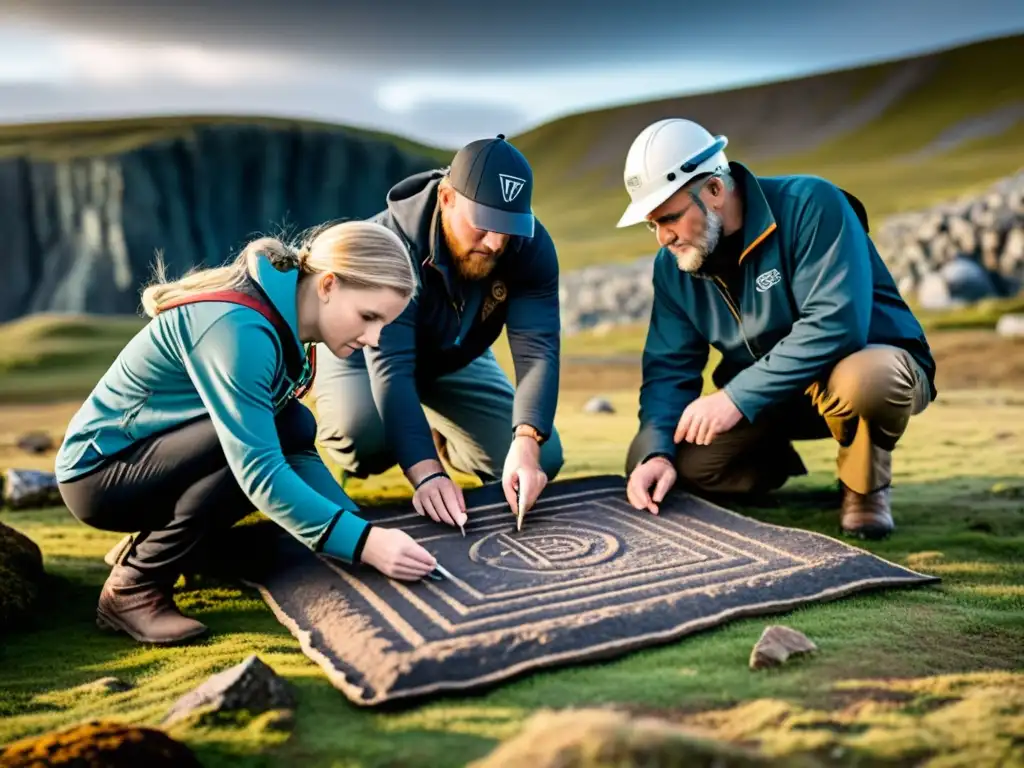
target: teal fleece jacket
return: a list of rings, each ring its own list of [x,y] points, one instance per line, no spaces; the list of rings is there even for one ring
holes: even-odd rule
[[[907,349],[926,373],[933,398],[935,365],[922,327],[902,299],[892,277],[869,237],[867,216],[859,200],[828,181],[811,175],[757,177],[741,164],[732,161],[730,168],[743,192],[744,217],[738,261],[693,275],[680,270],[672,253],[665,247],[656,254],[653,279],[654,301],[643,355],[639,413],[640,429],[629,460],[641,463],[654,455],[675,456],[674,430],[685,407],[702,394],[704,369],[712,346],[723,355],[713,377],[747,420],[753,422],[766,410],[799,395],[843,358],[871,344],[888,344]]]
[[[126,345],[70,422],[56,460],[56,477],[66,483],[102,465],[108,458],[143,439],[198,418],[211,417],[231,472],[255,507],[313,550],[352,563],[369,524],[357,515],[358,507],[342,490],[312,446],[306,452],[283,455],[274,419],[296,385],[287,375],[279,336],[273,325],[256,310],[230,303],[212,302],[186,305],[160,313]],[[296,283],[298,271],[280,272],[262,255],[255,278],[293,332],[293,343],[303,352],[297,331]]]

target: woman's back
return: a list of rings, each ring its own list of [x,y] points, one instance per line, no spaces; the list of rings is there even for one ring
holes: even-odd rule
[[[56,474],[61,483],[83,474],[136,441],[200,417],[219,414],[227,410],[258,407],[253,389],[266,389],[267,405],[279,406],[293,384],[284,374],[283,351],[274,326],[255,309],[225,302],[194,303],[160,312],[125,346],[68,425],[66,438],[57,456]],[[294,317],[295,273],[279,272],[262,258],[256,279],[289,326],[289,296]]]

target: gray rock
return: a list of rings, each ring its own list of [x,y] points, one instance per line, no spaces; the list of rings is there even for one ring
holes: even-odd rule
[[[995,330],[1000,336],[1012,338],[1024,338],[1024,313],[1011,314],[1003,314],[997,322]]]
[[[951,298],[956,302],[970,303],[996,295],[995,287],[991,277],[979,263],[966,257],[958,257],[944,265],[940,271],[941,276],[949,288]]]
[[[53,438],[48,434],[44,432],[37,431],[24,434],[17,441],[17,446],[22,450],[30,453],[41,454],[51,450],[54,446]]]
[[[584,412],[589,413],[615,413],[615,410],[610,401],[602,397],[594,397],[587,401],[583,408]]]
[[[953,307],[954,303],[949,287],[943,277],[937,273],[931,271],[922,277],[917,289],[918,302],[923,309],[932,310],[944,310]]]
[[[760,669],[768,667],[781,665],[794,655],[804,654],[816,651],[818,647],[801,632],[782,625],[767,626],[750,654],[749,665],[751,669]]]
[[[36,508],[61,504],[62,500],[54,473],[40,470],[22,469],[13,468],[5,471],[3,486],[3,499],[6,506],[11,509],[21,509]]]
[[[253,654],[237,665],[212,676],[197,688],[181,697],[171,708],[163,720],[165,726],[192,717],[203,718],[211,714],[246,711],[252,716],[271,710],[293,710],[296,705],[296,699],[290,684]]]

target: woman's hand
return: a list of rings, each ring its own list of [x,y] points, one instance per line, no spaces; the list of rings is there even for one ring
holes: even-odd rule
[[[408,581],[415,581],[423,578],[435,568],[436,560],[432,555],[401,529],[375,527],[371,528],[363,548],[361,560],[391,578]]]

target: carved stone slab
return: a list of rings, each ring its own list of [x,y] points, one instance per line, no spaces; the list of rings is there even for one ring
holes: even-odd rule
[[[410,504],[364,509],[364,515],[382,525],[402,527],[434,554],[453,579],[410,583],[391,580],[366,566],[349,567],[315,555],[285,535],[276,536],[272,554],[262,559],[262,571],[245,579],[257,588],[280,621],[299,639],[306,654],[323,668],[332,683],[357,705],[375,705],[402,698],[483,687],[531,670],[619,656],[629,651],[673,640],[738,617],[779,613],[810,602],[834,599],[868,588],[925,584],[937,581],[824,535],[761,523],[681,492],[672,493],[656,516],[633,509],[626,500],[624,477],[605,476],[552,482],[517,533],[515,519],[497,486],[467,490],[469,513],[466,535],[416,514]]]

